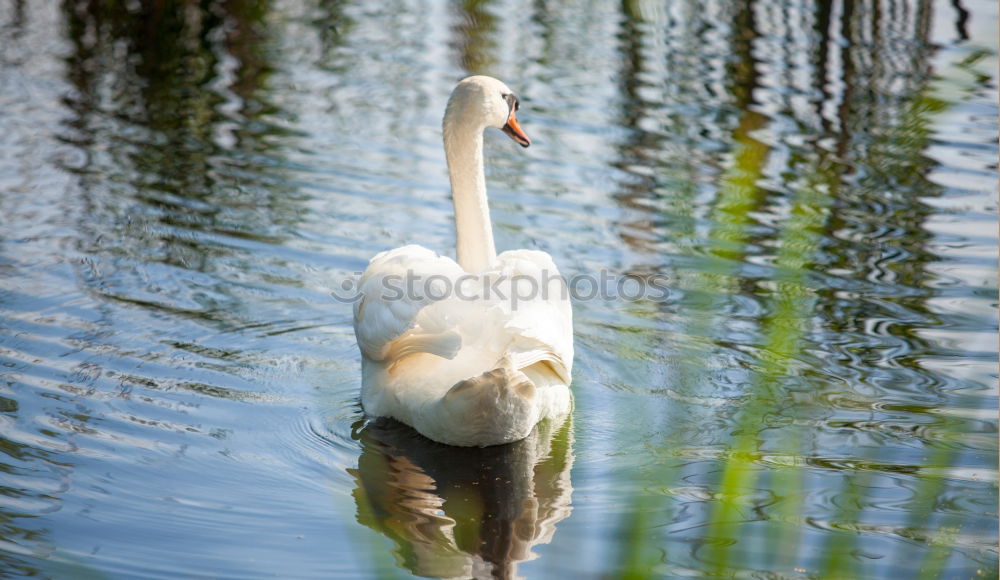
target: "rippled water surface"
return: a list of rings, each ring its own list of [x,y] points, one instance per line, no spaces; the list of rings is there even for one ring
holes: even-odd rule
[[[0,0],[0,577],[523,577],[995,578],[997,573],[997,5],[989,0],[781,2],[364,2],[309,0],[112,2]],[[452,84],[472,71],[502,77],[522,98],[520,121],[536,144],[522,151],[497,131],[487,135],[487,169],[497,246],[551,252],[564,274],[667,279],[669,292],[640,300],[582,298],[575,302],[575,411],[566,423],[542,425],[528,440],[506,447],[460,450],[432,444],[399,424],[366,421],[359,405],[360,365],[348,304],[332,298],[376,252],[413,241],[450,254],[454,241],[439,121]]]

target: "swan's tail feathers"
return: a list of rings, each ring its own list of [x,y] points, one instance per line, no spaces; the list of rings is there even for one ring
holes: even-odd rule
[[[509,358],[505,356],[497,367],[478,376],[464,380],[454,385],[445,395],[445,399],[467,399],[471,397],[494,401],[498,401],[508,391],[529,402],[535,397],[535,387],[531,380],[523,373],[513,367]]]
[[[438,403],[435,420],[418,428],[422,433],[441,442],[465,446],[487,446],[512,442],[526,437],[540,418],[537,388],[527,375],[512,366],[509,359],[504,359],[496,368],[457,383],[450,388]]]

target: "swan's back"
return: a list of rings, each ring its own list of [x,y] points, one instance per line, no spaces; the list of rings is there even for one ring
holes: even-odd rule
[[[362,404],[369,415],[394,417],[435,440],[458,445],[490,445],[524,438],[539,420],[568,412],[570,404],[569,385],[573,358],[572,317],[567,289],[548,254],[523,250],[501,253],[493,267],[478,276],[467,275],[454,261],[418,246],[407,246],[376,255],[362,276],[360,286],[363,298],[355,304],[355,330],[363,356]]]

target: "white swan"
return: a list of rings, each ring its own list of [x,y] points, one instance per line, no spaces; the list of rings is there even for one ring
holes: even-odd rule
[[[550,256],[541,251],[515,250],[496,255],[486,194],[483,160],[483,130],[489,126],[500,128],[524,148],[531,143],[516,121],[517,99],[501,81],[485,76],[472,76],[461,81],[450,96],[443,122],[443,135],[454,205],[458,262],[413,244],[375,255],[359,281],[362,298],[354,305],[354,329],[362,355],[362,406],[369,416],[396,418],[429,438],[451,445],[485,446],[512,442],[526,437],[539,420],[568,413],[572,402],[569,387],[573,357],[572,313],[567,289]]]

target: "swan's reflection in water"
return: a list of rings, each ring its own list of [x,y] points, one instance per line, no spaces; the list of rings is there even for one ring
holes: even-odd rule
[[[515,578],[517,563],[535,558],[531,547],[551,541],[558,523],[571,513],[571,419],[541,422],[525,440],[501,446],[482,448],[464,448],[442,445],[422,437],[412,429],[393,420],[379,419],[364,426],[357,436],[363,447],[357,470],[350,470],[358,483],[354,494],[360,522],[395,541],[398,564],[420,576],[444,578]]]

